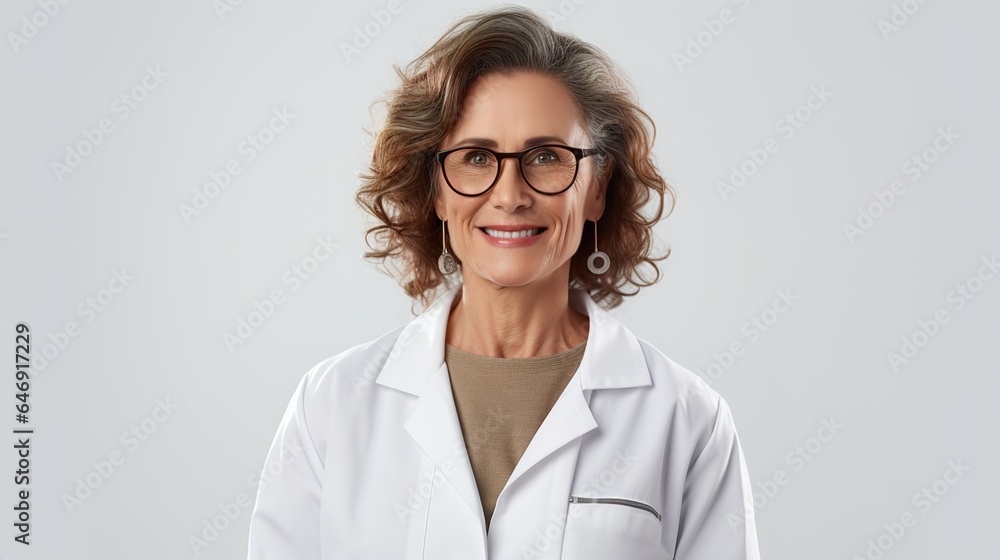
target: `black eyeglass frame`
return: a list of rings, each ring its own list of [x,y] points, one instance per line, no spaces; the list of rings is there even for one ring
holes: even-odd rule
[[[477,197],[486,194],[498,183],[502,170],[502,161],[507,158],[516,158],[518,162],[518,169],[526,184],[534,191],[547,196],[556,196],[565,192],[572,187],[579,172],[579,163],[582,158],[601,153],[601,149],[593,148],[577,148],[559,144],[542,144],[517,152],[498,152],[488,148],[477,146],[463,146],[436,153],[436,160],[440,165],[442,173],[448,186],[457,194],[467,197]],[[556,147],[568,150],[575,156],[576,165],[573,177],[565,188],[555,193],[543,192],[534,187],[527,179],[523,169],[523,157],[529,152],[544,147]],[[476,149],[487,152],[493,155],[497,162],[497,174],[490,186],[478,194],[468,194],[458,191],[451,183],[444,168],[444,160],[450,153],[470,149]]]

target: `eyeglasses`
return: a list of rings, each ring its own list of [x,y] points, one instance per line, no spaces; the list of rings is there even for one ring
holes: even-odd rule
[[[500,178],[500,162],[506,158],[517,158],[522,176],[528,185],[538,193],[551,196],[561,194],[571,187],[577,176],[580,159],[600,153],[598,149],[584,149],[555,144],[547,144],[529,148],[520,152],[504,153],[481,147],[460,147],[436,153],[436,159],[441,165],[445,180],[451,189],[459,195],[470,197],[480,196],[493,188]]]

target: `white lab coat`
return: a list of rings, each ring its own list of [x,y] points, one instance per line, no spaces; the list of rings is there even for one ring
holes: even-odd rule
[[[725,400],[704,381],[631,332],[582,290],[570,289],[570,304],[590,318],[589,335],[580,366],[546,416],[498,497],[488,534],[474,475],[468,459],[443,356],[448,315],[460,286],[450,289],[419,316],[368,343],[357,345],[317,364],[305,374],[291,398],[269,450],[250,523],[249,560],[426,560],[605,559],[749,560],[759,558],[750,481],[731,412]],[[571,497],[598,498],[598,502],[571,501]],[[475,435],[488,444],[489,433]]]

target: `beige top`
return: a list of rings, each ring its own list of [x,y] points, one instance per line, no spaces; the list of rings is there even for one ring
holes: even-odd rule
[[[476,355],[446,344],[444,357],[449,373],[457,412],[485,514],[487,531],[499,495],[535,433],[579,366],[586,345],[585,341],[573,348],[554,355],[525,358],[499,358]]]

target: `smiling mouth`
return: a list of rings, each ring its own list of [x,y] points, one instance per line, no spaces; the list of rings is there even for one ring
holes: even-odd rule
[[[548,228],[539,228],[516,231],[508,231],[494,230],[489,228],[481,227],[480,229],[491,237],[498,238],[522,238],[537,235],[546,230]]]

